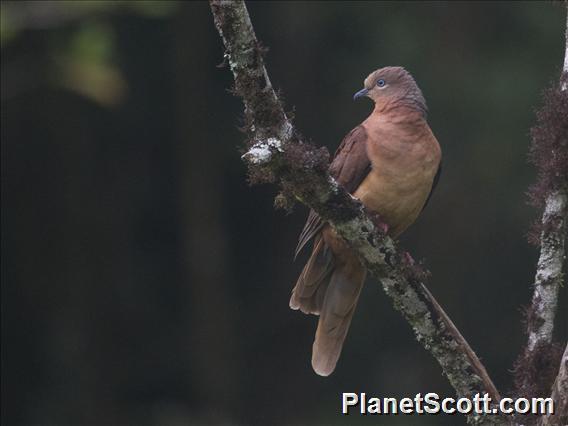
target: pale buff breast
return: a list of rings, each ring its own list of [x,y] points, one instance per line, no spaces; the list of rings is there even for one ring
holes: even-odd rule
[[[421,211],[431,190],[434,178],[439,166],[441,155],[441,151],[438,143],[424,120],[407,124],[375,121],[374,125],[367,125],[368,138],[367,143],[367,152],[372,163],[372,170],[353,195],[358,198],[371,210],[376,211],[389,226],[391,235],[396,237],[413,223]]]

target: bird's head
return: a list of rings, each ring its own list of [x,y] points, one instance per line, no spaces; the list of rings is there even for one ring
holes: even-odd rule
[[[411,74],[401,67],[384,67],[374,71],[364,80],[364,88],[353,95],[353,100],[363,97],[370,97],[378,107],[394,104],[405,104],[420,110],[425,113],[427,110],[426,103],[421,91]]]

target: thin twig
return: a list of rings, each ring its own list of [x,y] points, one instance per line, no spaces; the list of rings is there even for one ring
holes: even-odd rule
[[[472,364],[476,367],[476,371],[481,377],[483,381],[490,389],[490,395],[496,396],[497,400],[501,399],[500,395],[489,376],[484,366],[474,352],[453,322],[430,292],[425,285],[422,285],[423,289],[433,306],[439,314],[441,318],[448,330],[454,337],[468,357]]]

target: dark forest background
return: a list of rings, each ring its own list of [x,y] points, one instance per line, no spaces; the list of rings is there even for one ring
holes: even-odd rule
[[[206,2],[1,2],[1,135],[2,231],[1,344],[2,424],[302,425],[307,424],[453,425],[466,423],[460,417],[344,417],[340,415],[340,392],[365,392],[378,396],[412,396],[420,391],[454,395],[436,362],[418,343],[375,281],[366,283],[337,371],[327,379],[315,375],[309,363],[316,319],[288,309],[289,294],[303,263],[293,263],[293,251],[307,211],[300,205],[291,216],[273,209],[274,186],[249,187],[240,157],[242,104],[227,92],[233,82],[227,68],[219,69],[224,53]],[[559,76],[564,52],[565,11],[561,2],[250,2],[249,9],[258,36],[269,49],[267,64],[274,86],[281,89],[298,127],[306,136],[333,151],[345,134],[369,114],[371,103],[350,101],[369,71],[384,65],[402,65],[412,72],[422,88],[430,108],[429,121],[443,148],[445,173],[426,211],[402,238],[402,245],[432,270],[431,289],[483,361],[502,393],[511,391],[511,367],[524,342],[521,307],[529,302],[538,250],[526,242],[526,233],[540,212],[527,205],[525,192],[536,176],[527,162],[528,134],[543,89]],[[562,289],[557,338],[567,339],[566,288]]]

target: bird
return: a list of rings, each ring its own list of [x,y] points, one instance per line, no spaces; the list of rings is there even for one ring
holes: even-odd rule
[[[441,174],[441,148],[427,121],[427,105],[421,90],[410,73],[401,66],[386,66],[371,72],[364,81],[364,88],[354,94],[353,99],[370,98],[374,103],[374,108],[368,117],[346,135],[336,151],[329,168],[330,175],[353,196],[361,201],[367,210],[380,218],[390,238],[396,238],[415,221],[428,202]],[[295,253],[295,258],[309,242],[313,243],[311,254],[293,289],[289,304],[292,309],[319,316],[312,352],[312,368],[319,376],[328,376],[335,370],[366,276],[366,269],[353,251],[328,223],[322,220],[312,209],[299,238]]]

